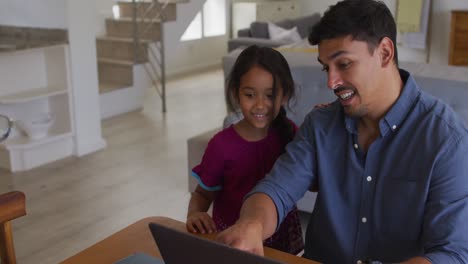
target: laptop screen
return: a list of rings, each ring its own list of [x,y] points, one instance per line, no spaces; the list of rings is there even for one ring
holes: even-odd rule
[[[154,223],[150,223],[149,227],[163,259],[166,264],[184,264],[188,263],[199,264],[217,264],[221,263],[226,264],[280,264],[280,262],[233,248],[223,244],[198,237],[193,234],[182,232]]]

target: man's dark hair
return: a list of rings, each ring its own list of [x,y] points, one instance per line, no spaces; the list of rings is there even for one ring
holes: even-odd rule
[[[317,24],[313,26],[312,30],[308,38],[311,45],[317,45],[323,40],[351,35],[354,40],[364,41],[368,43],[369,50],[371,54],[385,36],[393,40],[394,50],[394,62],[398,66],[398,60],[396,42],[396,26],[395,21],[391,13],[386,4],[380,1],[370,0],[344,0],[334,5],[330,6],[321,19]]]

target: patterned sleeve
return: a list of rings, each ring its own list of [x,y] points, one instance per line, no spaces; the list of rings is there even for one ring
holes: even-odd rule
[[[204,189],[210,191],[218,191],[222,189],[224,167],[223,148],[220,141],[216,136],[210,140],[203,156],[201,163],[192,169],[192,176],[197,179],[200,186]]]

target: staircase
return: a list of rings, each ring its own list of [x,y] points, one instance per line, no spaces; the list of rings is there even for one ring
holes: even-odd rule
[[[103,110],[102,101],[106,100],[114,104],[118,93],[125,97],[129,95],[129,91],[123,92],[124,89],[134,89],[138,86],[154,86],[158,91],[163,102],[163,112],[167,111],[165,105],[164,49],[162,37],[164,31],[161,23],[177,20],[177,4],[189,2],[187,0],[140,0],[136,1],[117,1],[121,16],[117,18],[105,18],[105,28],[106,32],[104,36],[97,37],[96,41],[99,84],[99,90],[101,97],[101,110]],[[128,106],[118,109],[113,105],[111,111],[104,109],[103,118],[126,112],[133,106]],[[146,72],[146,76],[138,75],[134,69],[141,68]],[[133,18],[136,13],[136,19]],[[148,81],[141,80],[148,79]]]

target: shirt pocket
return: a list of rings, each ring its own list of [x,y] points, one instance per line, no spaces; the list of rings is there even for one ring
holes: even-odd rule
[[[410,180],[406,178],[390,178],[384,183],[383,187],[378,206],[382,219],[379,223],[379,228],[387,239],[394,242],[414,241],[419,239],[421,234],[426,195],[424,189],[423,182]]]

